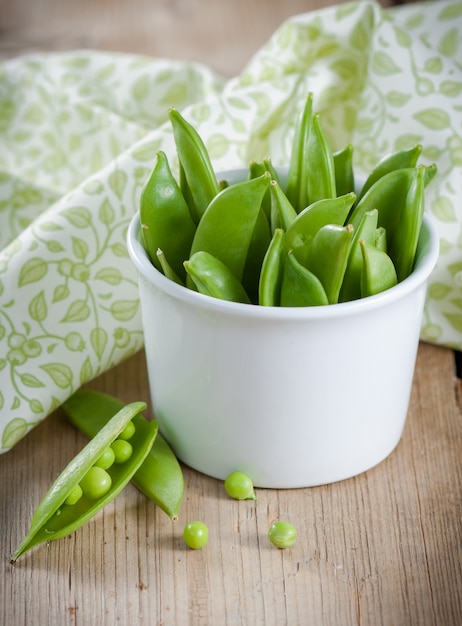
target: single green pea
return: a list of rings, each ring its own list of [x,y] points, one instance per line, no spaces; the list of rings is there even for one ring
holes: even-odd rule
[[[112,466],[115,461],[115,454],[113,449],[109,446],[102,454],[97,460],[94,465],[100,467],[105,470]]]
[[[194,549],[199,549],[203,547],[207,544],[208,540],[208,528],[203,522],[199,521],[192,521],[185,526],[183,532],[183,537],[186,544],[189,548]]]
[[[78,483],[72,490],[69,494],[64,503],[67,505],[71,506],[77,503],[83,495],[83,491],[81,486]]]
[[[283,521],[277,521],[270,525],[268,532],[268,537],[272,544],[278,548],[283,549],[290,547],[295,543],[297,536],[297,532],[295,528],[291,523]]]
[[[131,420],[125,427],[121,433],[119,434],[118,439],[127,440],[129,440],[135,433],[136,429],[134,424]]]
[[[112,483],[111,477],[106,470],[97,466],[93,466],[87,472],[80,482],[80,486],[85,496],[91,500],[96,500],[104,496],[108,492],[111,487]]]
[[[235,471],[227,476],[224,482],[224,487],[228,495],[233,499],[242,500],[250,499],[255,500],[256,496],[254,490],[253,482],[251,478],[245,474],[239,471]]]
[[[246,303],[250,304],[250,299],[240,281],[226,265],[219,259],[213,255],[205,251],[196,251],[184,264],[187,273],[191,278],[198,291],[203,294],[220,299],[237,302]]]
[[[117,439],[110,445],[115,455],[114,463],[119,464],[125,463],[131,456],[133,451],[132,445],[129,442],[122,439]]]

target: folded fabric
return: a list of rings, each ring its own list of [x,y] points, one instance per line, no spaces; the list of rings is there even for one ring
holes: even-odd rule
[[[167,112],[174,105],[194,124],[207,144],[216,171],[240,167],[270,154],[275,165],[286,165],[295,121],[308,91],[313,92],[316,106],[334,150],[353,143],[355,171],[366,174],[383,155],[421,142],[423,162],[438,164],[438,175],[428,190],[427,210],[433,217],[441,238],[441,256],[430,282],[421,339],[462,349],[462,203],[462,1],[437,1],[384,10],[374,1],[358,1],[292,17],[279,28],[238,77],[226,82],[203,65],[129,55],[84,51],[32,55],[3,62],[0,78],[0,419],[1,452],[5,452],[82,385],[143,347],[136,273],[127,255],[125,237],[129,220],[138,208],[141,189],[161,148],[178,167]]]

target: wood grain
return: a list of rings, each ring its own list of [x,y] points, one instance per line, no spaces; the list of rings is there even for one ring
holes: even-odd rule
[[[258,490],[256,502],[239,502],[228,499],[220,482],[184,467],[186,490],[179,521],[175,524],[131,485],[90,522],[69,537],[37,548],[12,566],[9,557],[26,532],[34,509],[56,476],[86,442],[57,410],[0,460],[0,624],[20,626],[115,625],[209,625],[424,626],[460,626],[462,622],[462,443],[461,382],[456,378],[453,352],[421,343],[406,428],[399,446],[382,464],[355,478],[328,486],[294,490]],[[97,0],[74,2],[55,0],[0,0],[0,55],[4,58],[31,51],[84,47],[204,61],[226,76],[234,75],[286,17],[332,2],[294,0],[217,3],[210,0],[147,1]],[[149,399],[144,355],[142,351],[91,383],[89,387],[115,394],[125,401]],[[276,550],[265,536],[271,522],[279,518],[293,522],[299,531],[296,546],[284,551]],[[210,543],[202,551],[190,551],[182,545],[182,525],[193,518],[205,521],[210,529]]]
[[[459,400],[460,384],[454,377],[454,361],[452,351],[424,344],[420,348],[407,425],[399,446],[383,463],[356,478],[323,487],[292,490],[257,490],[257,502],[229,500],[220,482],[184,467],[186,490],[179,521],[175,525],[131,485],[96,517],[70,537],[36,549],[14,565],[8,564],[8,555],[24,534],[31,514],[54,477],[86,441],[65,420],[59,409],[7,454],[0,457],[1,506],[2,594],[0,624],[131,624],[217,624],[315,624],[321,626],[385,625],[454,626],[462,624],[462,580],[461,463],[462,437]],[[91,383],[90,387],[118,394],[123,400],[148,399],[144,353],[140,353]],[[267,541],[267,527],[276,519],[287,519],[296,525],[299,539],[293,548],[281,552]],[[200,551],[188,551],[181,540],[184,522],[199,518],[210,526],[209,546]]]

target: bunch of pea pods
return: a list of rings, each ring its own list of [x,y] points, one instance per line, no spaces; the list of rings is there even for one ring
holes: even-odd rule
[[[153,265],[173,281],[209,296],[237,302],[267,306],[317,306],[349,301],[376,294],[392,287],[412,272],[424,211],[425,188],[436,174],[436,165],[417,164],[423,148],[419,145],[387,155],[373,168],[358,193],[355,189],[352,145],[334,153],[322,128],[320,115],[313,110],[313,95],[309,92],[295,129],[289,166],[286,172],[274,167],[270,158],[250,164],[246,179],[233,184],[217,178],[204,142],[193,126],[175,109],[168,111],[180,164],[178,181],[172,173],[166,154],[161,151],[141,194],[140,217],[144,247]]]

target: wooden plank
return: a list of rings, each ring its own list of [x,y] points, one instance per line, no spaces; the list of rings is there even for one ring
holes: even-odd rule
[[[262,46],[281,23],[290,16],[335,4],[330,0],[271,0],[252,2],[241,0],[226,3],[203,0],[178,0],[174,2],[145,0],[114,0],[110,2],[87,0],[72,2],[49,0],[17,0],[2,3],[0,18],[3,33],[0,42],[0,56],[12,56],[25,52],[55,49],[90,48],[111,51],[131,52],[182,60],[186,59],[204,63],[225,76],[232,76],[240,72],[253,54]],[[390,0],[380,0],[384,7],[394,3]]]
[[[32,511],[58,471],[79,450],[84,441],[57,411],[7,454],[0,457],[2,580],[0,623],[17,624],[132,623],[135,618],[141,624],[316,624],[322,626],[364,624],[450,626],[462,623],[461,466],[462,439],[458,401],[459,383],[454,377],[454,359],[450,350],[421,344],[408,419],[400,446],[383,463],[358,477],[332,485],[300,490],[257,490],[257,502],[236,502],[226,496],[221,482],[185,468],[186,491],[179,522],[175,524],[131,486],[94,519],[70,537],[38,548],[12,567],[6,558],[25,533]],[[147,397],[147,380],[142,352],[88,385],[115,394],[127,401]],[[299,530],[298,542],[287,551],[276,550],[266,537],[268,525],[277,518],[291,520]],[[191,551],[182,544],[183,523],[195,519],[206,521],[211,532],[208,546],[200,551]]]

